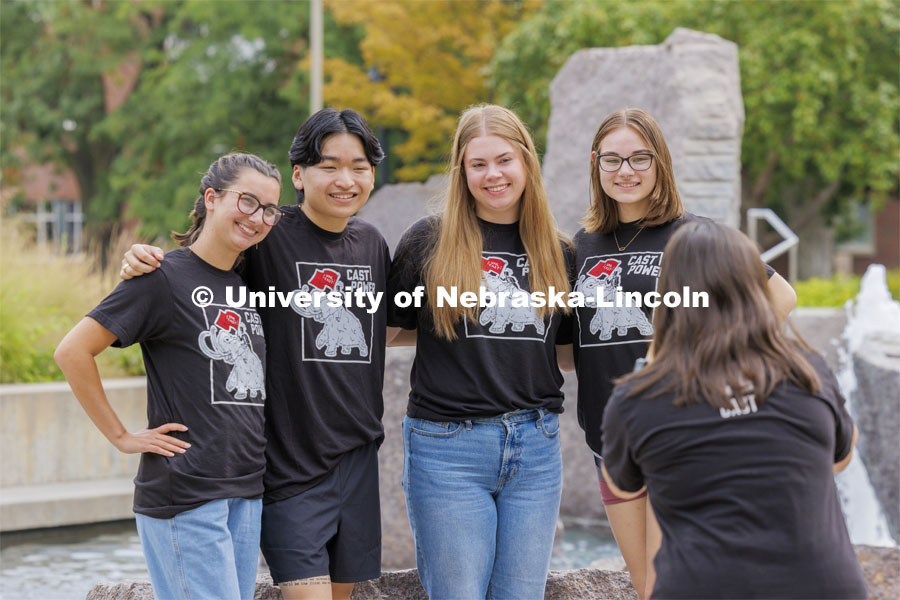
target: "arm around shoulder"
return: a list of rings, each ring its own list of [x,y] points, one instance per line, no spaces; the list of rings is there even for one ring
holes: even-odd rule
[[[164,253],[161,248],[145,244],[134,244],[124,255],[119,275],[120,279],[127,280],[151,272],[159,268],[161,262],[164,258]]]

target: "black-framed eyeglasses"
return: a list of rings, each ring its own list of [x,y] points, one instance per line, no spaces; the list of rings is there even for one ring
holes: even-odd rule
[[[627,162],[633,171],[644,171],[649,169],[652,165],[654,153],[636,153],[628,157],[622,157],[615,154],[602,154],[597,157],[597,160],[601,169],[606,172],[615,172],[619,170],[623,164]]]
[[[239,210],[244,214],[250,216],[262,209],[264,223],[270,226],[276,226],[283,216],[281,209],[274,205],[263,205],[258,198],[249,193],[231,189],[222,189],[216,190],[220,192],[232,192],[238,194],[238,200],[237,205]]]

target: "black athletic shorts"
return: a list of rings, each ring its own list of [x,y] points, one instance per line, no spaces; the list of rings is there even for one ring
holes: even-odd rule
[[[327,477],[315,486],[287,499],[263,505],[262,518],[261,549],[270,569],[273,580],[278,583],[329,575],[333,583],[352,583],[378,578],[381,574],[381,531],[377,447],[374,442],[346,453]]]

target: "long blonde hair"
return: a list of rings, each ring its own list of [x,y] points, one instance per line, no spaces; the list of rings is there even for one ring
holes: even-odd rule
[[[520,153],[526,172],[526,184],[519,206],[519,232],[530,264],[529,277],[530,291],[548,293],[551,286],[557,291],[569,292],[569,281],[561,241],[568,241],[556,228],[542,181],[536,149],[528,130],[513,112],[503,107],[485,104],[471,107],[461,114],[454,139],[449,167],[449,183],[443,213],[438,226],[436,243],[425,265],[425,281],[429,304],[437,336],[450,340],[457,338],[454,327],[462,318],[475,322],[476,308],[434,306],[438,286],[456,286],[458,294],[467,291],[477,292],[481,284],[483,240],[476,215],[475,201],[468,188],[463,161],[468,143],[478,136],[496,135],[507,141]],[[538,316],[543,319],[556,309],[547,306],[538,308]]]
[[[619,225],[617,202],[607,195],[603,189],[600,180],[598,156],[602,141],[609,133],[623,127],[630,127],[640,134],[648,144],[653,153],[657,171],[655,188],[649,193],[650,201],[648,213],[643,220],[644,225],[650,227],[661,225],[683,215],[684,208],[675,184],[671,155],[659,124],[651,115],[642,109],[633,108],[613,112],[604,119],[595,134],[592,145],[592,157],[590,162],[591,204],[585,217],[582,222],[587,232],[612,233]]]

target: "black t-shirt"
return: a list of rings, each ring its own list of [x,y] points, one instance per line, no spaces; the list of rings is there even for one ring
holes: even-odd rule
[[[617,386],[607,406],[603,426],[604,463],[614,483],[624,491],[638,491],[645,483],[663,534],[662,546],[655,560],[657,578],[653,598],[864,598],[866,591],[861,570],[849,540],[833,476],[833,464],[845,458],[851,449],[853,426],[836,381],[821,357],[810,352],[807,357],[818,373],[823,387],[815,396],[789,382],[780,383],[765,401],[757,404],[751,395],[732,400],[734,409],[718,409],[706,403],[679,407],[672,406],[674,395],[625,397],[631,383]]]
[[[263,476],[265,469],[264,406],[266,402],[265,373],[265,343],[261,321],[255,309],[230,307],[225,302],[227,286],[243,286],[243,280],[234,272],[214,268],[186,248],[167,253],[160,269],[148,275],[119,283],[115,290],[87,315],[118,337],[113,346],[125,347],[140,341],[147,374],[148,422],[150,429],[173,421],[187,426],[189,431],[168,433],[191,444],[185,453],[170,458],[154,453],[143,453],[135,483],[134,512],[156,518],[169,518],[209,501],[224,498],[259,498],[263,492]],[[194,304],[191,293],[200,285],[210,290],[213,303],[201,308]]]
[[[287,499],[315,485],[335,467],[343,454],[368,443],[383,441],[383,385],[386,315],[389,296],[383,295],[377,311],[371,314],[368,301],[361,307],[354,298],[351,306],[329,307],[324,301],[320,308],[297,309],[279,306],[260,309],[270,348],[267,377],[269,396],[266,407],[267,464],[265,502]],[[386,242],[374,226],[353,217],[340,234],[320,229],[296,206],[284,208],[285,216],[262,243],[247,251],[243,272],[248,285],[252,290],[287,292],[298,290],[313,292],[354,292],[358,290],[375,294],[385,292],[390,258]]]
[[[556,362],[555,344],[561,321],[561,313],[557,312],[540,321],[535,308],[508,305],[478,309],[478,323],[464,320],[456,325],[457,340],[450,342],[436,336],[430,312],[424,301],[421,307],[400,308],[391,303],[389,325],[417,330],[417,350],[410,377],[411,387],[407,415],[441,422],[491,417],[515,410],[542,408],[562,413],[563,394],[560,389],[563,379]],[[518,224],[495,224],[479,220],[483,241],[483,284],[488,291],[513,293],[520,290],[530,293],[527,255],[519,235]],[[413,224],[399,242],[392,267],[389,287],[391,298],[399,291],[412,292],[416,286],[424,286],[423,266],[436,240],[438,219],[430,216]]]
[[[600,432],[604,407],[613,387],[613,380],[632,371],[637,358],[645,357],[652,336],[653,307],[598,307],[588,304],[575,310],[573,337],[578,389],[577,414],[588,444],[595,453],[601,454]],[[584,293],[587,298],[596,298],[598,286],[604,289],[604,299],[613,301],[617,286],[621,286],[623,294],[636,291],[643,295],[656,290],[665,245],[677,229],[685,223],[706,218],[687,213],[683,216],[657,227],[640,228],[639,222],[621,224],[615,234],[620,245],[628,245],[624,251],[619,251],[613,234],[588,233],[582,228],[574,238],[576,252],[574,290]],[[770,276],[775,272],[766,264],[767,271]]]

